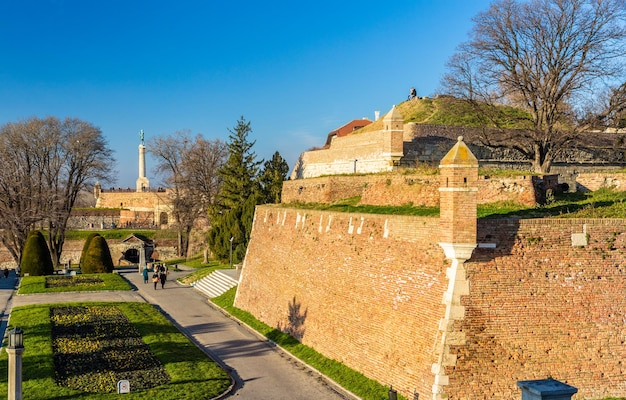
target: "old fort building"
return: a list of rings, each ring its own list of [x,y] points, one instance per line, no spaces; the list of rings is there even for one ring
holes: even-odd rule
[[[347,213],[293,208],[289,204],[257,206],[251,236],[234,304],[269,325],[289,333],[317,351],[395,389],[408,399],[516,399],[522,396],[515,382],[552,377],[579,389],[573,399],[595,399],[626,396],[626,325],[624,319],[626,283],[626,221],[622,219],[476,219],[476,206],[484,187],[478,175],[479,160],[464,139],[456,138],[438,160],[440,174],[423,178],[436,187],[440,217]],[[389,134],[388,162],[393,165],[393,141]]]

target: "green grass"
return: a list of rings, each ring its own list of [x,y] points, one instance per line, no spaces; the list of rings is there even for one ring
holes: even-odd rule
[[[194,345],[151,305],[144,303],[72,303],[66,305],[108,304],[117,305],[140,333],[152,352],[164,366],[171,378],[169,384],[146,390],[133,392],[131,380],[131,393],[123,397],[126,399],[142,399],[159,400],[184,399],[197,400],[211,398],[224,392],[229,386],[231,381],[227,373]],[[54,368],[51,338],[50,307],[58,305],[20,306],[12,310],[10,322],[12,326],[18,326],[24,330],[23,381],[23,392],[26,398],[43,400],[54,399],[119,399],[119,394],[101,394],[85,393],[55,385]],[[0,393],[7,393],[7,354],[3,350],[0,354]]]
[[[477,205],[477,218],[519,218],[523,219],[553,217],[558,218],[626,218],[626,191],[619,191],[608,188],[604,188],[593,192],[578,193],[567,193],[558,195],[548,204],[541,206],[529,206],[509,201]],[[290,203],[285,205],[293,208],[358,213],[405,215],[435,217],[439,217],[439,207],[420,207],[407,204],[402,206],[385,206],[359,205],[360,197],[354,197],[330,204],[320,203]]]
[[[259,321],[250,313],[233,306],[236,288],[232,288],[221,296],[211,299],[211,301],[267,338],[311,366],[343,387],[363,399],[368,400],[388,399],[388,388],[337,361],[326,358],[312,348],[304,345],[294,338]],[[398,395],[399,400],[405,397]]]
[[[68,286],[46,287],[46,276],[28,276],[22,278],[18,292],[18,294],[26,294],[64,292],[91,291],[114,290],[130,290],[132,289],[129,283],[118,275],[109,273],[102,273],[100,274],[83,274],[72,277],[68,277],[68,279],[79,279],[82,277],[93,277],[102,281],[102,284],[81,285],[80,283]],[[61,276],[50,276],[53,278]]]
[[[212,261],[207,264],[203,263],[193,272],[178,279],[179,282],[183,284],[188,285],[194,282],[203,278],[218,269],[226,269],[230,268],[230,265],[221,263],[218,261]]]
[[[342,200],[331,204],[321,203],[289,203],[287,206],[296,208],[318,210],[342,212],[399,215],[428,216],[439,216],[439,207],[418,207],[408,204],[400,206],[386,206],[364,205],[359,205],[360,197],[353,197],[353,198]]]
[[[567,193],[556,196],[554,200],[545,206],[528,207],[508,202],[483,205],[478,207],[478,218],[491,218],[514,217],[525,219],[550,217],[557,218],[626,218],[626,191],[619,191],[607,188],[603,188],[593,192],[587,192]]]

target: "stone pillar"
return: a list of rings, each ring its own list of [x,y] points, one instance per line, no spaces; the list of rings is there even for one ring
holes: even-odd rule
[[[22,400],[22,355],[25,349],[23,348],[6,348],[8,356],[8,400]]]
[[[136,182],[136,192],[142,192],[149,189],[149,181],[145,175],[145,155],[146,147],[141,143],[138,148],[139,152],[139,176]]]
[[[465,345],[465,334],[454,330],[454,321],[464,319],[465,308],[461,303],[461,296],[469,295],[469,285],[464,264],[470,258],[476,246],[476,215],[478,172],[478,161],[460,137],[455,145],[440,162],[440,244],[447,259],[452,261],[446,272],[448,287],[441,302],[447,307],[444,316],[440,321],[438,341],[435,346],[437,358],[431,369],[434,379],[432,390],[433,400],[448,399],[444,388],[450,383],[445,367],[453,367],[456,362],[456,355],[450,352],[450,346]]]
[[[383,127],[382,134],[384,138],[383,147],[381,156],[390,163],[390,167],[393,167],[394,163],[400,160],[404,154],[403,153],[404,118],[394,106],[390,112],[386,114],[383,120]]]

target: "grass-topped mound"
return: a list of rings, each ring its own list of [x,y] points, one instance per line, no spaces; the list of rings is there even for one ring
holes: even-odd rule
[[[397,109],[403,117],[405,123],[411,122],[421,124],[475,127],[495,127],[494,120],[501,128],[520,129],[529,129],[531,120],[529,115],[520,109],[508,106],[489,107],[489,114],[492,120],[486,118],[483,113],[479,113],[472,105],[463,100],[448,96],[442,96],[435,98],[424,98],[405,101],[397,105]],[[383,117],[369,125],[354,132],[354,133],[377,131],[383,129]]]

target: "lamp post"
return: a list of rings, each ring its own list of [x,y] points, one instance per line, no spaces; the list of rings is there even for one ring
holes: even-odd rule
[[[233,262],[232,249],[233,245],[234,237],[231,236],[230,240],[230,267],[232,270],[233,266]]]
[[[23,339],[23,330],[16,328],[9,331],[8,336],[8,345],[6,350],[8,354],[8,400],[22,400],[22,353],[24,352]]]

